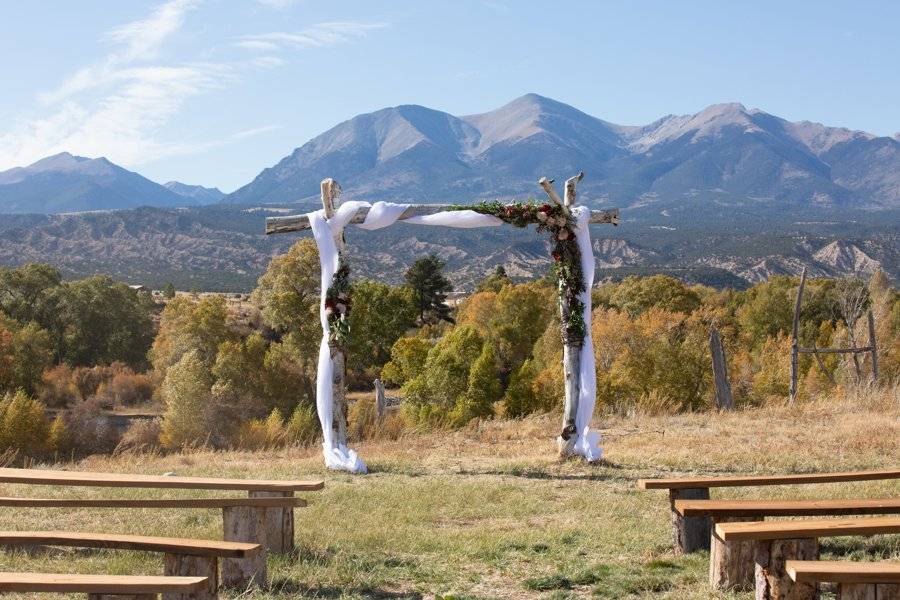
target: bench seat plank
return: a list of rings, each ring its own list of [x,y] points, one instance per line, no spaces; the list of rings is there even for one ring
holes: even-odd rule
[[[869,514],[891,514],[900,513],[900,498],[885,498],[881,499],[801,500],[676,500],[674,504],[676,511],[683,516],[688,517],[708,516],[713,517],[755,517],[778,516],[815,516]]]
[[[855,535],[862,536],[900,533],[900,517],[877,517],[861,519],[831,519],[718,523],[715,527],[716,536],[726,542],[735,541],[760,540],[799,539]]]
[[[304,507],[308,504],[303,499],[292,497],[238,498],[195,498],[173,499],[95,499],[0,497],[0,507],[67,508],[190,508],[220,509],[237,506],[260,508],[285,508]]]
[[[882,583],[900,583],[900,562],[861,562],[839,561],[796,561],[788,560],[786,564],[786,571],[793,580],[800,582],[861,583],[875,584]]]
[[[0,592],[38,592],[126,594],[157,593],[194,593],[206,586],[207,578],[203,577],[140,576],[106,575],[55,574],[41,573],[12,573],[0,572]]]
[[[42,470],[11,468],[0,468],[0,483],[34,484],[72,486],[109,487],[126,488],[191,489],[261,491],[314,491],[323,489],[325,483],[320,480],[260,480],[226,479],[199,477],[163,476],[73,471]]]
[[[30,546],[28,545],[66,546],[160,552],[186,555],[237,558],[246,558],[255,555],[261,549],[259,544],[227,541],[186,539],[115,534],[56,531],[0,531],[0,545]]]
[[[647,490],[654,489],[674,489],[781,485],[863,481],[893,479],[900,479],[900,468],[884,470],[829,473],[819,473],[788,475],[741,476],[686,478],[656,479],[639,479],[637,483],[638,488]]]

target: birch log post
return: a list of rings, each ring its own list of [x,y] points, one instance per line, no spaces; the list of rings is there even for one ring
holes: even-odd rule
[[[724,350],[719,333],[714,327],[710,327],[710,348],[712,359],[712,366],[714,375],[715,395],[715,402],[717,407],[721,410],[731,410],[733,407],[733,399],[731,387],[727,375],[727,368]]]
[[[347,434],[345,384],[346,361],[344,349],[335,344],[330,344],[331,359],[334,365],[332,386],[333,408],[332,426],[334,430],[334,442],[338,445],[347,445]],[[321,183],[321,199],[326,219],[330,219],[334,214],[337,207],[336,202],[341,192],[341,187],[333,178],[326,178]],[[339,256],[339,264],[343,263],[346,243],[342,232],[334,236]]]
[[[559,454],[562,458],[574,454],[574,445],[577,439],[577,428],[576,423],[580,392],[580,374],[581,342],[576,343],[565,338],[563,357],[565,394],[562,429],[557,441]],[[545,191],[552,201],[563,206],[567,212],[576,203],[577,184],[584,176],[582,171],[578,176],[569,178],[565,183],[565,201],[561,202],[553,186],[553,181],[546,178],[541,178],[538,183]],[[564,325],[569,319],[569,308],[564,301],[560,303],[561,320]]]
[[[802,270],[796,299],[794,309],[792,328],[791,362],[790,383],[790,396],[789,401],[791,405],[795,402],[797,394],[797,386],[799,362],[799,326],[802,298],[806,280],[807,272],[805,265]]]

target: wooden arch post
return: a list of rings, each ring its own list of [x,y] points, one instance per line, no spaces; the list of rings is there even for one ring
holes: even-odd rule
[[[347,445],[347,425],[345,387],[346,373],[346,349],[334,342],[329,342],[329,347],[333,364],[332,395],[333,402],[332,419],[332,426],[334,433],[334,442],[338,445]],[[342,190],[337,181],[330,177],[321,181],[321,199],[326,219],[331,219],[335,213],[337,206],[336,202]],[[344,264],[346,244],[343,232],[339,232],[334,239],[339,255],[338,265]]]
[[[561,432],[557,439],[558,451],[561,458],[574,454],[574,446],[577,439],[577,420],[580,392],[581,352],[584,340],[572,340],[563,333],[563,361],[565,394]],[[544,190],[552,202],[563,206],[568,214],[575,204],[577,195],[577,183],[585,176],[582,172],[577,175],[566,180],[564,188],[564,200],[561,201],[553,186],[553,180],[549,180],[545,177],[540,179],[538,183]],[[561,323],[565,324],[570,319],[569,306],[562,300],[559,304]],[[559,286],[563,285],[561,280]]]

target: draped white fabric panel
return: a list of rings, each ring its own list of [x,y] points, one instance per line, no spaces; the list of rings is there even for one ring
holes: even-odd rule
[[[360,201],[350,201],[341,205],[330,219],[326,219],[323,209],[307,214],[319,252],[321,269],[320,317],[323,333],[320,349],[317,376],[317,410],[323,433],[323,454],[327,468],[357,473],[367,473],[367,467],[353,450],[335,441],[333,431],[333,387],[334,365],[328,343],[328,325],[324,305],[326,292],[338,267],[338,248],[335,240],[340,237],[344,228],[361,207],[371,207],[365,220],[359,227],[368,230],[380,229],[395,223],[409,205],[381,202],[371,204]],[[572,211],[577,220],[576,234],[582,256],[582,265],[587,289],[581,298],[585,305],[584,319],[587,326],[587,334],[581,355],[579,408],[576,420],[578,436],[574,451],[590,460],[600,459],[599,433],[590,431],[590,422],[594,409],[596,383],[593,350],[590,338],[590,290],[593,283],[594,261],[588,226],[590,211],[584,207],[577,207]],[[467,228],[503,225],[499,218],[469,210],[443,212],[404,219],[407,223]]]

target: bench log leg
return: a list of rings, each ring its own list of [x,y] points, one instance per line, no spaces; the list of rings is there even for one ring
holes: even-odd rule
[[[286,508],[276,507],[260,509],[266,513],[266,537],[269,551],[281,554],[287,554],[294,551],[294,510],[291,506]],[[249,497],[293,497],[295,493],[291,492],[249,491]]]
[[[164,576],[192,576],[207,577],[209,581],[208,587],[203,591],[190,594],[166,593],[162,594],[162,600],[216,600],[218,596],[218,559],[214,557],[196,556],[176,554],[164,554]]]
[[[746,541],[739,541],[725,542],[716,536],[714,527],[715,523],[711,523],[711,532],[710,567],[709,572],[710,584],[713,589],[752,589],[755,581],[755,568],[752,542]],[[716,521],[721,522],[752,521],[758,520],[752,517],[721,517]]]
[[[259,543],[262,550],[249,557],[240,559],[234,558],[223,558],[222,563],[222,585],[243,590],[252,586],[267,587],[267,581],[266,558],[267,554],[266,525],[265,513],[254,507],[235,506],[223,508],[224,540],[229,541]]]
[[[840,584],[838,594],[838,600],[900,600],[900,584]]]
[[[690,499],[709,500],[709,488],[686,488],[684,489],[670,489],[669,492],[673,534],[674,551],[676,555],[688,554],[701,550],[708,550],[710,546],[711,522],[710,517],[682,517],[675,509],[675,500]]]
[[[157,594],[141,594],[127,595],[105,594],[87,594],[88,600],[157,600],[158,596]]]
[[[818,596],[818,586],[814,583],[795,583],[788,575],[785,569],[786,560],[818,560],[818,539],[784,539],[782,540],[760,540],[753,542],[755,569],[755,600],[816,600]]]

